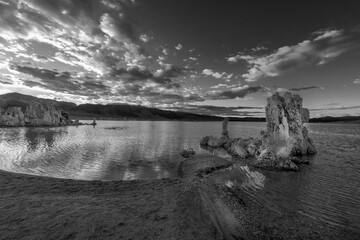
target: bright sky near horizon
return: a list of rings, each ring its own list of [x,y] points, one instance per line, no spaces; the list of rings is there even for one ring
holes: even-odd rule
[[[222,1],[204,0],[183,1],[175,0],[0,0],[0,94],[14,92],[78,103],[121,103],[138,104],[172,110],[184,110],[197,113],[236,116],[263,116],[267,96],[276,91],[289,91],[300,94],[304,99],[304,106],[311,110],[311,117],[329,116],[360,115],[360,13],[360,4],[355,1],[248,1],[226,0]]]

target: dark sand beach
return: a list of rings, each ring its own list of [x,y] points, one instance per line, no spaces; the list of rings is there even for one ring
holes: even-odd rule
[[[180,164],[183,178],[176,179],[165,179],[146,181],[83,181],[33,176],[0,171],[0,239],[159,239],[338,239],[341,233],[334,231],[327,226],[316,225],[309,219],[290,219],[280,215],[269,212],[258,204],[247,201],[246,196],[227,188],[225,184],[220,184],[223,172],[231,164],[225,160],[217,157],[209,157],[197,156]]]

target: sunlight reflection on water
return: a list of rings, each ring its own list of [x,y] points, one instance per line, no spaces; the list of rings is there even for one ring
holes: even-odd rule
[[[8,171],[63,178],[94,180],[119,180],[152,179],[177,177],[177,165],[181,159],[180,150],[186,148],[193,148],[197,154],[213,154],[228,158],[226,152],[218,151],[212,153],[200,148],[199,143],[203,135],[221,135],[221,122],[192,122],[106,121],[99,121],[97,127],[89,126],[49,128],[12,128],[0,129],[0,169]],[[301,214],[355,231],[360,227],[360,163],[359,159],[360,149],[360,126],[355,124],[308,124],[309,133],[319,153],[309,159],[311,164],[302,166],[299,172],[281,172],[253,169],[240,162],[225,172],[219,180],[228,187],[246,192],[251,200],[279,212]],[[230,136],[254,137],[265,128],[265,123],[252,123],[230,122],[229,127]]]

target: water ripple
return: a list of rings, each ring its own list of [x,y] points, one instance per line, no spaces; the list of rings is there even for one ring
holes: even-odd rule
[[[128,122],[99,122],[97,127],[85,126],[77,127],[0,129],[0,168],[9,171],[56,177],[90,180],[94,179],[113,180],[154,179],[177,176],[177,165],[179,161],[179,150],[191,147],[198,153],[205,154],[204,150],[199,147],[201,136],[221,134],[219,123],[169,122],[148,122],[144,121]],[[298,214],[329,223],[335,226],[359,232],[360,226],[360,160],[360,126],[353,124],[308,124],[309,134],[319,152],[316,156],[310,159],[310,165],[302,166],[299,172],[277,172],[253,169],[243,164],[235,165],[227,171],[220,183],[231,188],[246,193],[249,199],[273,211],[286,214]],[[231,123],[228,130],[235,136],[249,137],[256,135],[265,127],[265,123]],[[215,151],[214,154],[225,155]]]

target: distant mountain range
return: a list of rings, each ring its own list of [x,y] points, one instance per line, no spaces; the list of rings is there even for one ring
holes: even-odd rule
[[[50,103],[56,107],[69,113],[70,118],[75,119],[93,119],[116,120],[168,120],[191,121],[221,121],[223,117],[204,115],[196,114],[185,112],[168,111],[155,108],[149,108],[137,105],[119,104],[110,104],[106,105],[94,104],[85,104],[77,105],[74,103],[59,101],[49,99],[37,98],[32,96],[15,93],[7,93],[9,94],[0,95],[0,107],[5,108],[17,106],[22,107],[24,110],[31,101],[36,101]],[[240,118],[232,118],[230,119],[240,121]]]
[[[308,121],[311,123],[322,123],[331,122],[335,122],[342,123],[340,122],[355,123],[360,123],[360,116],[347,116],[339,117],[325,116],[327,117],[316,118],[312,118]]]
[[[0,108],[4,108],[16,106],[21,106],[24,110],[28,104],[32,101],[47,102],[69,113],[70,117],[73,119],[83,119],[124,120],[167,120],[190,121],[222,121],[224,117],[197,114],[178,111],[170,111],[154,108],[150,108],[138,105],[118,104],[110,104],[106,105],[94,104],[86,104],[76,105],[75,103],[39,98],[18,93],[7,93],[9,94],[0,95]],[[309,121],[313,123],[326,122],[351,122],[360,123],[360,116],[331,117],[313,118]],[[229,120],[232,121],[257,122],[265,122],[265,118],[246,117],[244,118],[230,117]]]

